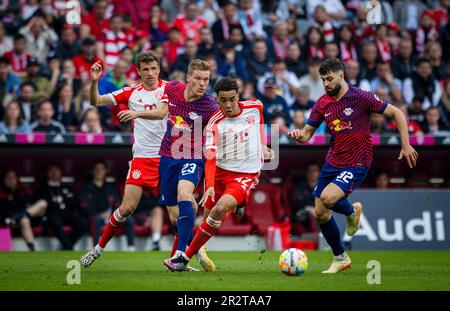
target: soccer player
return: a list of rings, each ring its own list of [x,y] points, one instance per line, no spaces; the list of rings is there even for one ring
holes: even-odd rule
[[[338,226],[332,215],[332,211],[346,215],[347,222],[347,234],[352,237],[358,230],[363,206],[359,201],[351,205],[347,198],[363,181],[371,165],[373,156],[370,129],[370,113],[376,113],[383,114],[389,117],[393,117],[397,125],[401,140],[401,150],[398,160],[405,158],[410,168],[415,167],[419,155],[409,143],[409,136],[405,116],[398,108],[381,100],[377,95],[349,85],[344,81],[344,69],[342,64],[338,59],[328,58],[320,64],[319,71],[326,93],[319,98],[313,107],[307,123],[303,129],[296,129],[288,133],[289,137],[300,143],[307,143],[321,123],[325,121],[331,133],[331,145],[313,193],[316,198],[314,213],[323,235],[333,251],[334,259],[330,267],[321,273],[336,273],[349,268],[352,263],[350,258],[346,253],[342,243]]]
[[[167,106],[167,96],[165,95],[166,81],[159,79],[160,67],[159,58],[151,50],[137,55],[136,62],[139,76],[143,82],[130,87],[126,87],[114,92],[100,96],[98,90],[98,82],[102,74],[102,66],[100,62],[93,63],[90,70],[91,81],[90,96],[91,105],[96,106],[126,104],[130,109],[119,112],[119,118],[123,121],[134,119],[134,133],[133,156],[127,176],[123,199],[119,207],[110,218],[108,224],[97,245],[83,256],[80,261],[83,266],[88,267],[102,254],[105,247],[112,237],[123,228],[125,221],[135,210],[139,203],[144,188],[153,189],[158,188],[159,180],[159,166],[160,160],[159,151],[166,129],[167,122],[164,117],[160,120],[147,120],[139,117],[146,112],[157,109],[162,106]]]
[[[147,112],[143,118],[154,119],[161,119],[168,113],[167,129],[162,142],[160,152],[161,159],[159,168],[160,176],[160,203],[167,207],[171,223],[176,226],[177,230],[171,257],[177,256],[179,252],[184,252],[191,237],[194,226],[194,221],[197,208],[193,194],[203,174],[205,162],[203,156],[203,130],[212,116],[214,112],[218,110],[218,106],[214,98],[206,93],[209,81],[211,68],[208,62],[198,59],[194,59],[189,63],[186,84],[176,81],[167,84],[166,89],[169,104],[160,106],[155,111]],[[208,271],[214,270],[214,265],[207,256],[204,249],[198,253],[198,258],[203,268]]]
[[[226,217],[238,207],[245,206],[251,189],[257,184],[259,174],[264,161],[264,156],[272,158],[272,151],[264,145],[265,138],[263,112],[263,104],[258,100],[239,101],[239,88],[237,83],[233,78],[225,77],[216,84],[215,90],[220,108],[211,118],[207,126],[205,149],[207,158],[205,174],[206,191],[199,204],[204,204],[206,217],[196,233],[186,252],[180,250],[171,258],[163,261],[167,268],[173,271],[179,271],[184,269],[190,260],[199,250],[215,233]]]

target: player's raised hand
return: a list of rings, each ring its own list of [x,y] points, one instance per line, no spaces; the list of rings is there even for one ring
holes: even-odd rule
[[[199,205],[204,207],[204,205],[208,199],[209,198],[211,198],[212,202],[215,202],[215,194],[214,187],[209,187],[205,192],[202,198],[199,203]]]
[[[100,61],[97,61],[91,66],[90,71],[90,76],[91,80],[95,82],[99,80],[102,75],[102,65]]]
[[[293,130],[288,132],[288,137],[295,140],[300,143],[303,143],[304,141],[302,139],[305,135],[304,131],[299,129],[295,129]]]
[[[412,168],[416,166],[417,161],[418,157],[418,153],[417,152],[412,146],[408,144],[406,147],[402,147],[402,148],[400,152],[398,160],[400,160],[403,158],[405,158],[410,168]]]
[[[116,115],[119,117],[120,121],[124,123],[135,119],[136,117],[137,119],[137,114],[135,111],[129,110],[122,110]]]

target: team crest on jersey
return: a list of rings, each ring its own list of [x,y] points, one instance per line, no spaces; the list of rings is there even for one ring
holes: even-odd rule
[[[350,120],[349,122],[338,120],[340,119],[336,119],[329,124],[330,131],[339,132],[348,129],[352,129],[351,122]]]
[[[350,116],[353,112],[353,109],[351,108],[345,108],[343,112],[346,116]]]
[[[132,178],[134,179],[138,179],[140,178],[142,174],[140,170],[133,170],[131,176],[132,174]]]
[[[198,118],[198,114],[194,112],[190,112],[189,114],[189,118],[192,120],[194,120]]]
[[[256,124],[255,123],[256,121],[254,116],[250,115],[252,116],[247,117],[246,122],[250,125]]]

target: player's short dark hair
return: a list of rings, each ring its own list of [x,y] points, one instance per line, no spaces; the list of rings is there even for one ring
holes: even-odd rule
[[[216,94],[219,94],[220,91],[230,91],[235,90],[237,94],[238,92],[239,94],[239,87],[237,82],[234,78],[228,77],[224,77],[215,84],[214,90]]]
[[[160,60],[159,58],[154,51],[147,51],[139,54],[136,58],[135,62],[138,69],[139,71],[141,63],[149,63],[155,61],[157,64],[159,68],[160,66]]]
[[[331,72],[335,73],[339,71],[344,71],[344,67],[342,63],[339,59],[335,58],[328,58],[321,63],[320,62],[319,71],[320,75],[325,75]]]

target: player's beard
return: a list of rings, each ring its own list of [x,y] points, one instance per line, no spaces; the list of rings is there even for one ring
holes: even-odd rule
[[[330,97],[336,96],[339,92],[341,88],[340,82],[339,84],[338,84],[330,91],[329,92],[326,88],[326,91],[327,95],[332,96]]]

